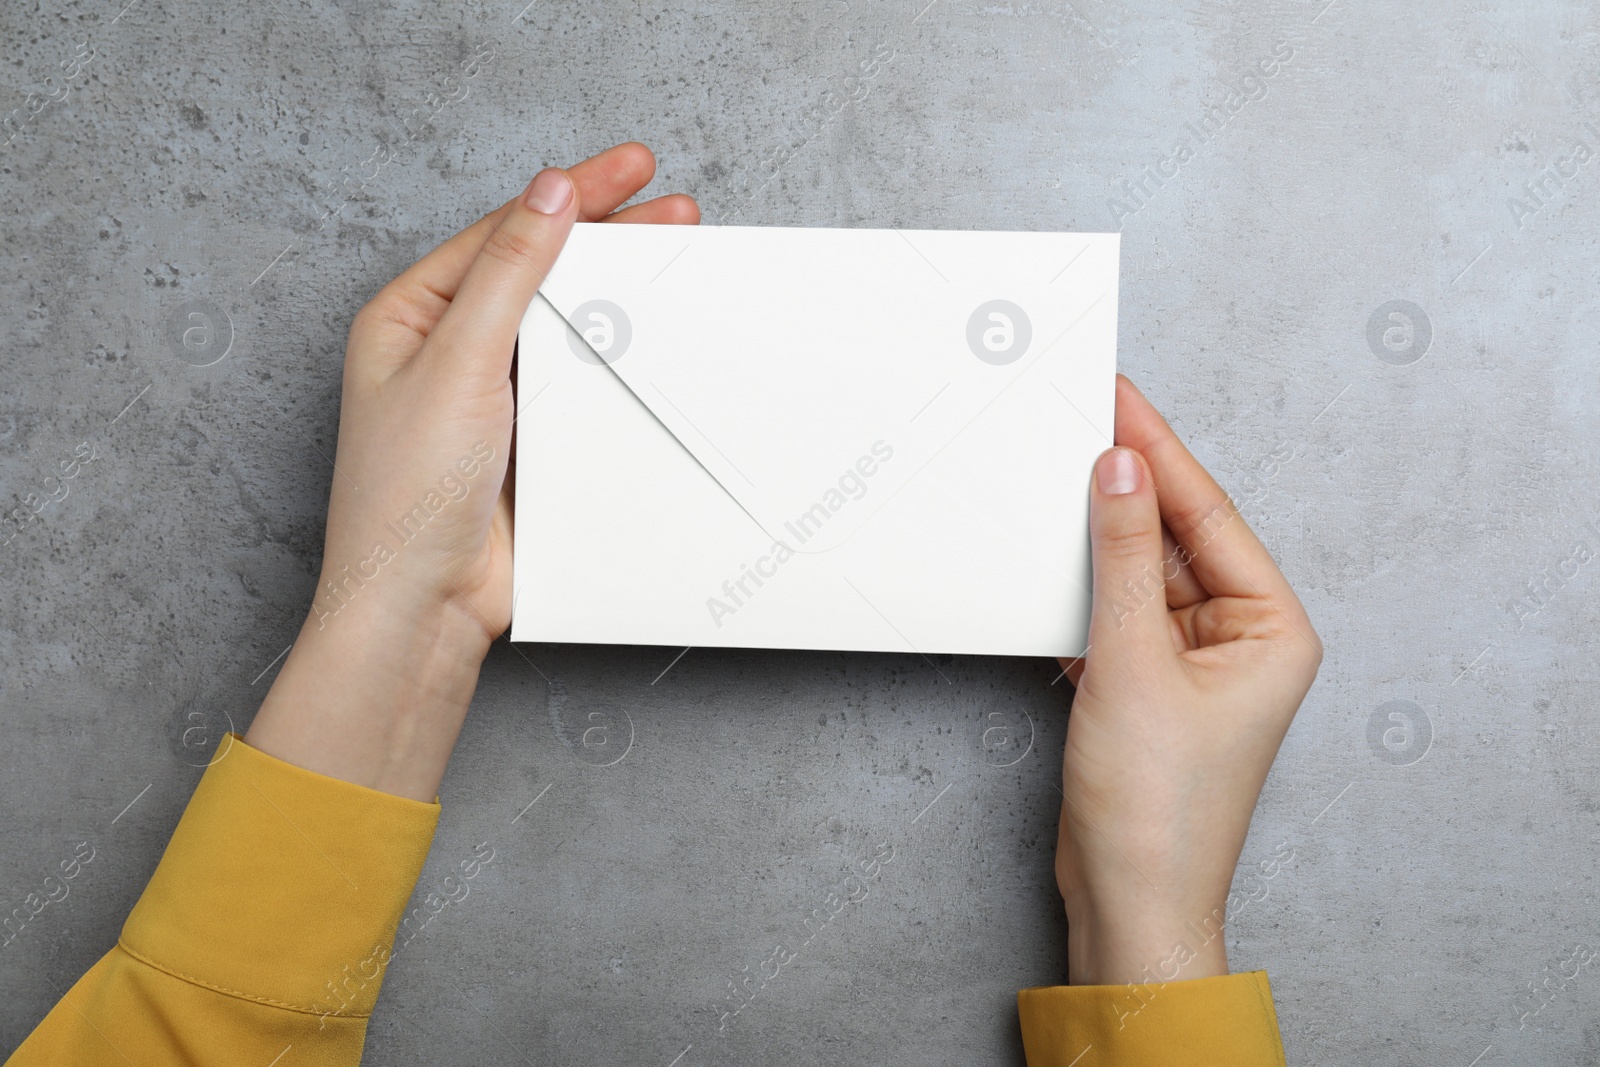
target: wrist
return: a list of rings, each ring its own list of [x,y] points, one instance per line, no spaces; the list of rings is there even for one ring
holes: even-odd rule
[[[1074,985],[1110,985],[1160,983],[1228,974],[1224,924],[1226,909],[1224,900],[1211,907],[1200,905],[1176,909],[1138,898],[1142,895],[1123,886],[1113,905],[1106,906],[1086,893],[1069,896],[1065,903],[1068,926],[1068,983]]]
[[[314,607],[246,735],[247,742],[272,756],[317,772],[383,791],[427,801],[433,800],[470,702],[490,640],[480,622],[451,603],[409,597],[397,587],[350,599],[335,613]]]

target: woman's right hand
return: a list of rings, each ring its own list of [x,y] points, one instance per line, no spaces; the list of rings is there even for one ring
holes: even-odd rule
[[[1068,724],[1056,870],[1068,917],[1068,965],[1071,984],[1114,984],[1195,978],[1228,973],[1222,925],[1232,878],[1267,771],[1322,659],[1322,645],[1295,593],[1226,495],[1128,379],[1117,376],[1115,443],[1098,461],[1091,488],[1090,519],[1094,581],[1088,650],[1083,658],[1061,661],[1076,690]]]

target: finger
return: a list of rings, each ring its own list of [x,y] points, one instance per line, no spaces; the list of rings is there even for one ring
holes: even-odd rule
[[[1058,657],[1058,662],[1061,666],[1062,674],[1075,688],[1077,687],[1086,663],[1086,657]]]
[[[1143,659],[1173,655],[1162,571],[1162,533],[1155,486],[1141,456],[1130,448],[1118,447],[1104,452],[1096,463],[1090,491],[1090,524],[1093,602],[1088,642],[1098,660],[1104,656],[1114,660],[1130,655]]]
[[[1208,598],[1208,593],[1193,572],[1191,564],[1185,562],[1176,540],[1169,529],[1163,523],[1163,562],[1162,575],[1165,583],[1168,607],[1175,610],[1185,608]]]
[[[693,225],[700,221],[701,215],[698,204],[687,194],[669,194],[645,202],[627,207],[611,214],[600,220],[604,222]]]
[[[1148,463],[1156,486],[1161,516],[1181,547],[1179,556],[1211,596],[1293,598],[1292,591],[1271,557],[1217,483],[1184,446],[1160,414],[1126,377],[1117,375],[1115,438],[1118,444],[1138,451]]]
[[[627,142],[608,149],[570,168],[567,172],[577,187],[582,205],[581,220],[599,222],[644,188],[654,178],[656,167],[655,157],[647,147],[637,142]]]
[[[540,172],[484,240],[454,296],[418,358],[422,360],[442,359],[452,377],[460,376],[486,390],[500,388],[506,383],[518,329],[531,301],[553,265],[581,210],[576,190],[564,170],[549,168]]]
[[[516,201],[512,200],[498,208],[459,233],[452,236],[388,284],[373,302],[386,301],[411,312],[407,319],[432,324],[443,313],[490,232],[499,225]],[[566,171],[577,189],[585,221],[599,221],[642,189],[654,176],[655,160],[647,147],[634,141],[605,150]],[[418,331],[426,335],[426,327]]]

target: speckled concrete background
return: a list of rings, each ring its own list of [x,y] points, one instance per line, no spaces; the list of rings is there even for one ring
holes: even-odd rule
[[[1565,962],[1600,938],[1597,863],[1600,376],[1596,369],[1600,13],[1584,2],[994,3],[583,5],[561,2],[200,5],[42,2],[4,7],[1,302],[0,487],[8,507],[61,490],[45,478],[86,443],[74,480],[2,549],[0,888],[14,902],[87,839],[95,860],[0,956],[0,1046],[11,1049],[115,936],[197,780],[206,737],[247,724],[313,593],[345,331],[353,311],[413,258],[518,190],[535,170],[635,137],[658,150],[660,188],[692,191],[712,219],[795,225],[1123,230],[1121,361],[1245,507],[1307,604],[1329,651],[1264,794],[1235,888],[1251,898],[1229,928],[1234,967],[1270,970],[1293,1064],[1600,1064],[1600,967]],[[445,815],[420,895],[486,841],[497,859],[397,956],[371,1030],[368,1063],[1019,1064],[1014,990],[1063,978],[1064,932],[1050,874],[1067,688],[1047,662],[692,650],[663,675],[676,649],[501,646],[493,654],[445,789]],[[886,847],[894,859],[719,1033],[730,985]],[[215,330],[181,360],[171,340],[189,321]],[[572,743],[578,722],[604,722],[609,748]],[[1291,849],[1294,858],[1268,879],[1257,862]]]

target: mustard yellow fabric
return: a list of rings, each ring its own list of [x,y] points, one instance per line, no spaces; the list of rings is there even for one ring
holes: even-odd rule
[[[1267,972],[1258,971],[1193,980],[1118,986],[1073,986],[1036,988],[1021,991],[1017,998],[1028,1067],[1262,1067],[1284,1067],[1285,1063]]]
[[[269,757],[230,735],[203,776],[148,886],[125,923],[117,945],[73,986],[13,1055],[7,1064],[135,1065],[216,1064],[292,1067],[359,1064],[366,1028],[401,913],[419,878],[440,808],[320,775]]]
[[[259,1067],[355,1067],[402,912],[418,880],[440,809],[306,771],[261,753],[231,734],[198,786],[150,883],[122,929],[118,944],[79,980],[6,1063],[18,1067],[46,1064],[102,1065],[247,1064]],[[1159,985],[1051,987],[1019,992],[1019,1011],[1029,1067],[1283,1066],[1276,1019],[1265,973],[1254,973]]]

